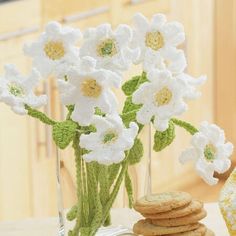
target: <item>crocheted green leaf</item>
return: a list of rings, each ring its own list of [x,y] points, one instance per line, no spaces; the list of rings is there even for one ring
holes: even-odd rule
[[[124,106],[121,117],[122,117],[123,122],[127,128],[129,126],[130,122],[135,121],[136,121],[136,115],[137,111],[141,108],[142,105],[139,104],[139,105],[133,103],[132,101],[132,97],[130,95],[126,100]]]
[[[61,149],[65,149],[70,143],[73,139],[76,133],[77,125],[76,123],[70,120],[68,120],[66,121],[57,123],[54,125],[53,126],[53,131],[52,136],[53,134],[53,139],[57,146]]]
[[[127,159],[130,165],[133,165],[139,163],[144,153],[143,146],[143,145],[140,139],[136,138],[134,142],[134,143],[133,147],[129,150],[129,153]]]
[[[168,129],[163,132],[157,131],[155,132],[154,139],[154,144],[153,149],[157,152],[161,151],[162,150],[172,143],[175,137],[175,127],[172,121],[171,122],[170,120]]]
[[[122,89],[126,96],[130,96],[131,95],[138,89],[141,84],[147,81],[146,73],[144,73],[140,76],[135,76],[130,80],[129,80],[123,84]]]

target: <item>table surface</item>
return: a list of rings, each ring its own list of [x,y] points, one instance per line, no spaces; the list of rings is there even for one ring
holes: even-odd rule
[[[10,222],[0,222],[0,236],[56,236],[57,234],[58,221],[57,218],[48,218],[46,219],[29,219],[20,221]],[[205,204],[205,208],[208,213],[207,217],[202,221],[206,226],[214,231],[216,236],[229,236],[229,234],[226,227],[217,204],[215,203],[211,203],[209,204]],[[112,209],[112,222],[114,222],[114,225],[122,225],[126,227],[131,228],[134,223],[142,217],[136,212],[129,209],[126,208],[122,209]]]

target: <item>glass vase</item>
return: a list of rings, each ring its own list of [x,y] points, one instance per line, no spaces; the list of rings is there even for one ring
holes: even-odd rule
[[[64,209],[63,202],[63,192],[61,180],[61,164],[60,151],[56,148],[56,179],[57,189],[58,221],[59,219],[58,226],[58,231],[57,235],[60,236],[94,236],[92,235],[99,236],[110,236],[129,235],[133,235],[132,230],[125,227],[121,225],[116,226],[110,225],[110,209],[107,209],[107,213],[108,217],[102,221],[101,225],[98,225],[96,234],[92,234],[84,232],[84,233],[76,229],[77,222],[79,218],[83,217],[79,215],[73,216],[72,215],[73,221],[69,222],[65,216],[65,212],[67,212],[67,216],[73,214],[73,208],[69,211]],[[82,172],[80,178],[77,177],[77,181],[84,181],[81,179],[88,177],[90,169],[90,164],[85,163],[80,157],[81,155],[81,150],[75,150],[76,158],[76,164],[77,176],[79,175],[78,171],[82,169],[87,169],[83,174]],[[128,167],[122,166],[124,167],[120,167],[120,175],[117,177],[122,176],[122,172]],[[88,199],[84,199],[84,203],[89,201]],[[89,182],[87,182],[87,186],[89,187]],[[79,191],[76,193],[79,194]],[[122,182],[122,177],[121,180]]]

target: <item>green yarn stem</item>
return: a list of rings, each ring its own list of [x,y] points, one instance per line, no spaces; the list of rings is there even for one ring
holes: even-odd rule
[[[108,173],[109,177],[108,182],[109,180],[109,189],[110,189],[114,182],[117,177],[118,173],[119,173],[120,167],[121,166],[119,162],[118,164],[113,164],[108,167]]]
[[[45,124],[52,125],[56,124],[57,122],[48,117],[47,115],[42,112],[38,111],[39,110],[34,109],[27,105],[25,105],[25,109],[27,110],[29,116],[33,117],[37,119],[38,119]]]
[[[118,177],[114,186],[112,193],[110,195],[109,201],[107,203],[104,209],[103,216],[103,223],[102,221],[103,225],[105,221],[115,200],[119,191],[121,184],[123,180],[128,167],[128,162],[126,159],[122,164],[122,168]]]
[[[84,225],[87,226],[88,226],[89,222],[89,202],[88,191],[87,180],[87,176],[85,164],[84,160],[82,158],[82,184],[83,188],[82,186],[83,194],[83,209]],[[83,232],[87,232],[86,230]]]
[[[81,167],[82,169],[81,160],[81,152],[79,148],[79,137],[77,133],[73,141],[73,146],[75,155],[76,171],[76,175],[77,193],[77,197],[78,201],[77,205],[77,209],[76,224],[73,230],[72,232],[71,230],[71,235],[76,236],[80,235],[79,234],[80,228],[81,227],[83,222],[82,209],[83,198],[82,193],[81,184],[82,180],[81,175]]]
[[[99,175],[100,191],[100,197],[103,208],[104,209],[107,202],[109,198],[109,190],[108,173],[108,166],[103,165],[99,165],[100,169]],[[107,226],[111,224],[110,214],[108,216],[104,223],[104,226]]]
[[[125,186],[128,197],[129,203],[129,208],[132,208],[133,204],[133,191],[132,182],[130,176],[128,172],[128,168],[125,175]]]
[[[75,206],[73,206],[67,214],[66,216],[67,220],[72,221],[75,219],[76,219],[77,213],[78,208],[76,204]]]
[[[196,128],[191,124],[185,121],[174,118],[171,119],[171,120],[174,124],[179,126],[183,128],[187,131],[192,135],[193,135],[198,132],[198,129]]]
[[[94,188],[94,196],[93,194],[95,208],[94,211],[93,218],[92,218],[90,234],[89,236],[94,236],[99,228],[102,224],[103,210],[101,201],[99,196],[98,189],[97,181],[95,173],[95,169],[94,166],[91,165],[89,168],[90,178],[90,180],[92,184],[92,186],[96,186]],[[95,164],[97,164],[96,162]]]
[[[69,120],[71,119],[72,112],[74,111],[74,105],[68,105],[67,107],[66,105],[68,112],[66,119]]]
[[[131,181],[129,177],[127,172],[129,163],[128,158],[130,154],[128,151],[126,154],[126,158],[123,162],[118,165],[113,165],[113,168],[116,169],[117,174],[112,178],[115,183],[111,184],[112,188],[111,194],[110,191],[110,183],[111,179],[110,175],[112,170],[107,166],[96,163],[97,162],[87,163],[82,158],[83,153],[79,145],[80,134],[78,132],[73,139],[73,146],[75,154],[76,169],[76,173],[77,195],[78,201],[77,205],[73,207],[68,215],[68,219],[72,219],[76,217],[76,222],[73,230],[69,231],[69,236],[95,236],[96,233],[101,226],[110,224],[110,211],[119,191],[121,185],[125,177],[126,182],[126,186],[130,201],[130,207],[132,200],[131,201],[132,188]]]
[[[89,225],[91,225],[93,217],[94,216],[96,207],[95,202],[96,202],[95,195],[98,194],[97,191],[97,180],[95,179],[94,164],[96,163],[86,163],[87,173],[88,188],[89,198],[88,197],[89,203]]]

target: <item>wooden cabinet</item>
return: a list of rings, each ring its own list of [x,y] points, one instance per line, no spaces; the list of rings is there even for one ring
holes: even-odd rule
[[[148,18],[158,11],[167,14],[168,19],[181,21],[185,27],[187,39],[184,48],[188,58],[188,72],[195,76],[207,73],[208,81],[202,89],[203,96],[199,100],[189,103],[189,111],[181,118],[193,121],[196,126],[202,120],[214,121],[215,107],[214,101],[215,93],[214,79],[215,67],[214,51],[215,43],[214,29],[215,0],[148,0],[133,4],[139,1],[109,0],[96,1],[92,0],[85,1],[71,0],[67,1],[63,0],[23,0],[0,6],[0,40],[2,35],[11,32],[7,39],[0,41],[0,71],[3,72],[3,64],[7,62],[15,63],[24,73],[30,69],[30,61],[24,57],[21,49],[24,42],[35,39],[45,23],[50,20],[55,19],[69,25],[83,29],[90,26],[94,26],[108,21],[115,25],[119,23],[130,23],[132,15],[138,11],[144,13]],[[1,104],[0,109],[0,123],[1,127],[0,138],[0,220],[16,219],[31,216],[42,216],[56,214],[56,202],[55,153],[53,144],[50,140],[50,130],[32,119],[27,117],[20,117],[12,113],[5,105]],[[191,166],[183,167],[178,162],[178,154],[189,145],[190,137],[182,131],[177,129],[178,138],[169,149],[159,154],[153,152],[153,189],[158,192],[168,188],[179,188],[201,182],[193,171]],[[65,194],[64,198],[66,207],[70,206],[75,199],[74,168],[74,162],[72,150],[67,150],[60,153],[62,160],[62,180]],[[136,196],[143,195],[146,168],[144,159],[139,165],[130,169],[134,182]],[[51,112],[54,117],[60,119],[61,111],[58,105],[58,95],[55,91],[55,84],[51,81],[48,90],[51,95]],[[123,206],[126,201],[125,192],[121,190],[115,206]],[[126,73],[124,79],[128,79],[131,75],[140,74],[142,70],[138,67]],[[23,28],[35,27],[32,32],[14,35],[14,31],[18,31]],[[143,131],[142,136],[145,141],[145,149],[147,149],[147,132]],[[120,92],[118,96],[120,101],[124,101],[124,96]],[[20,12],[20,16],[16,18]]]

